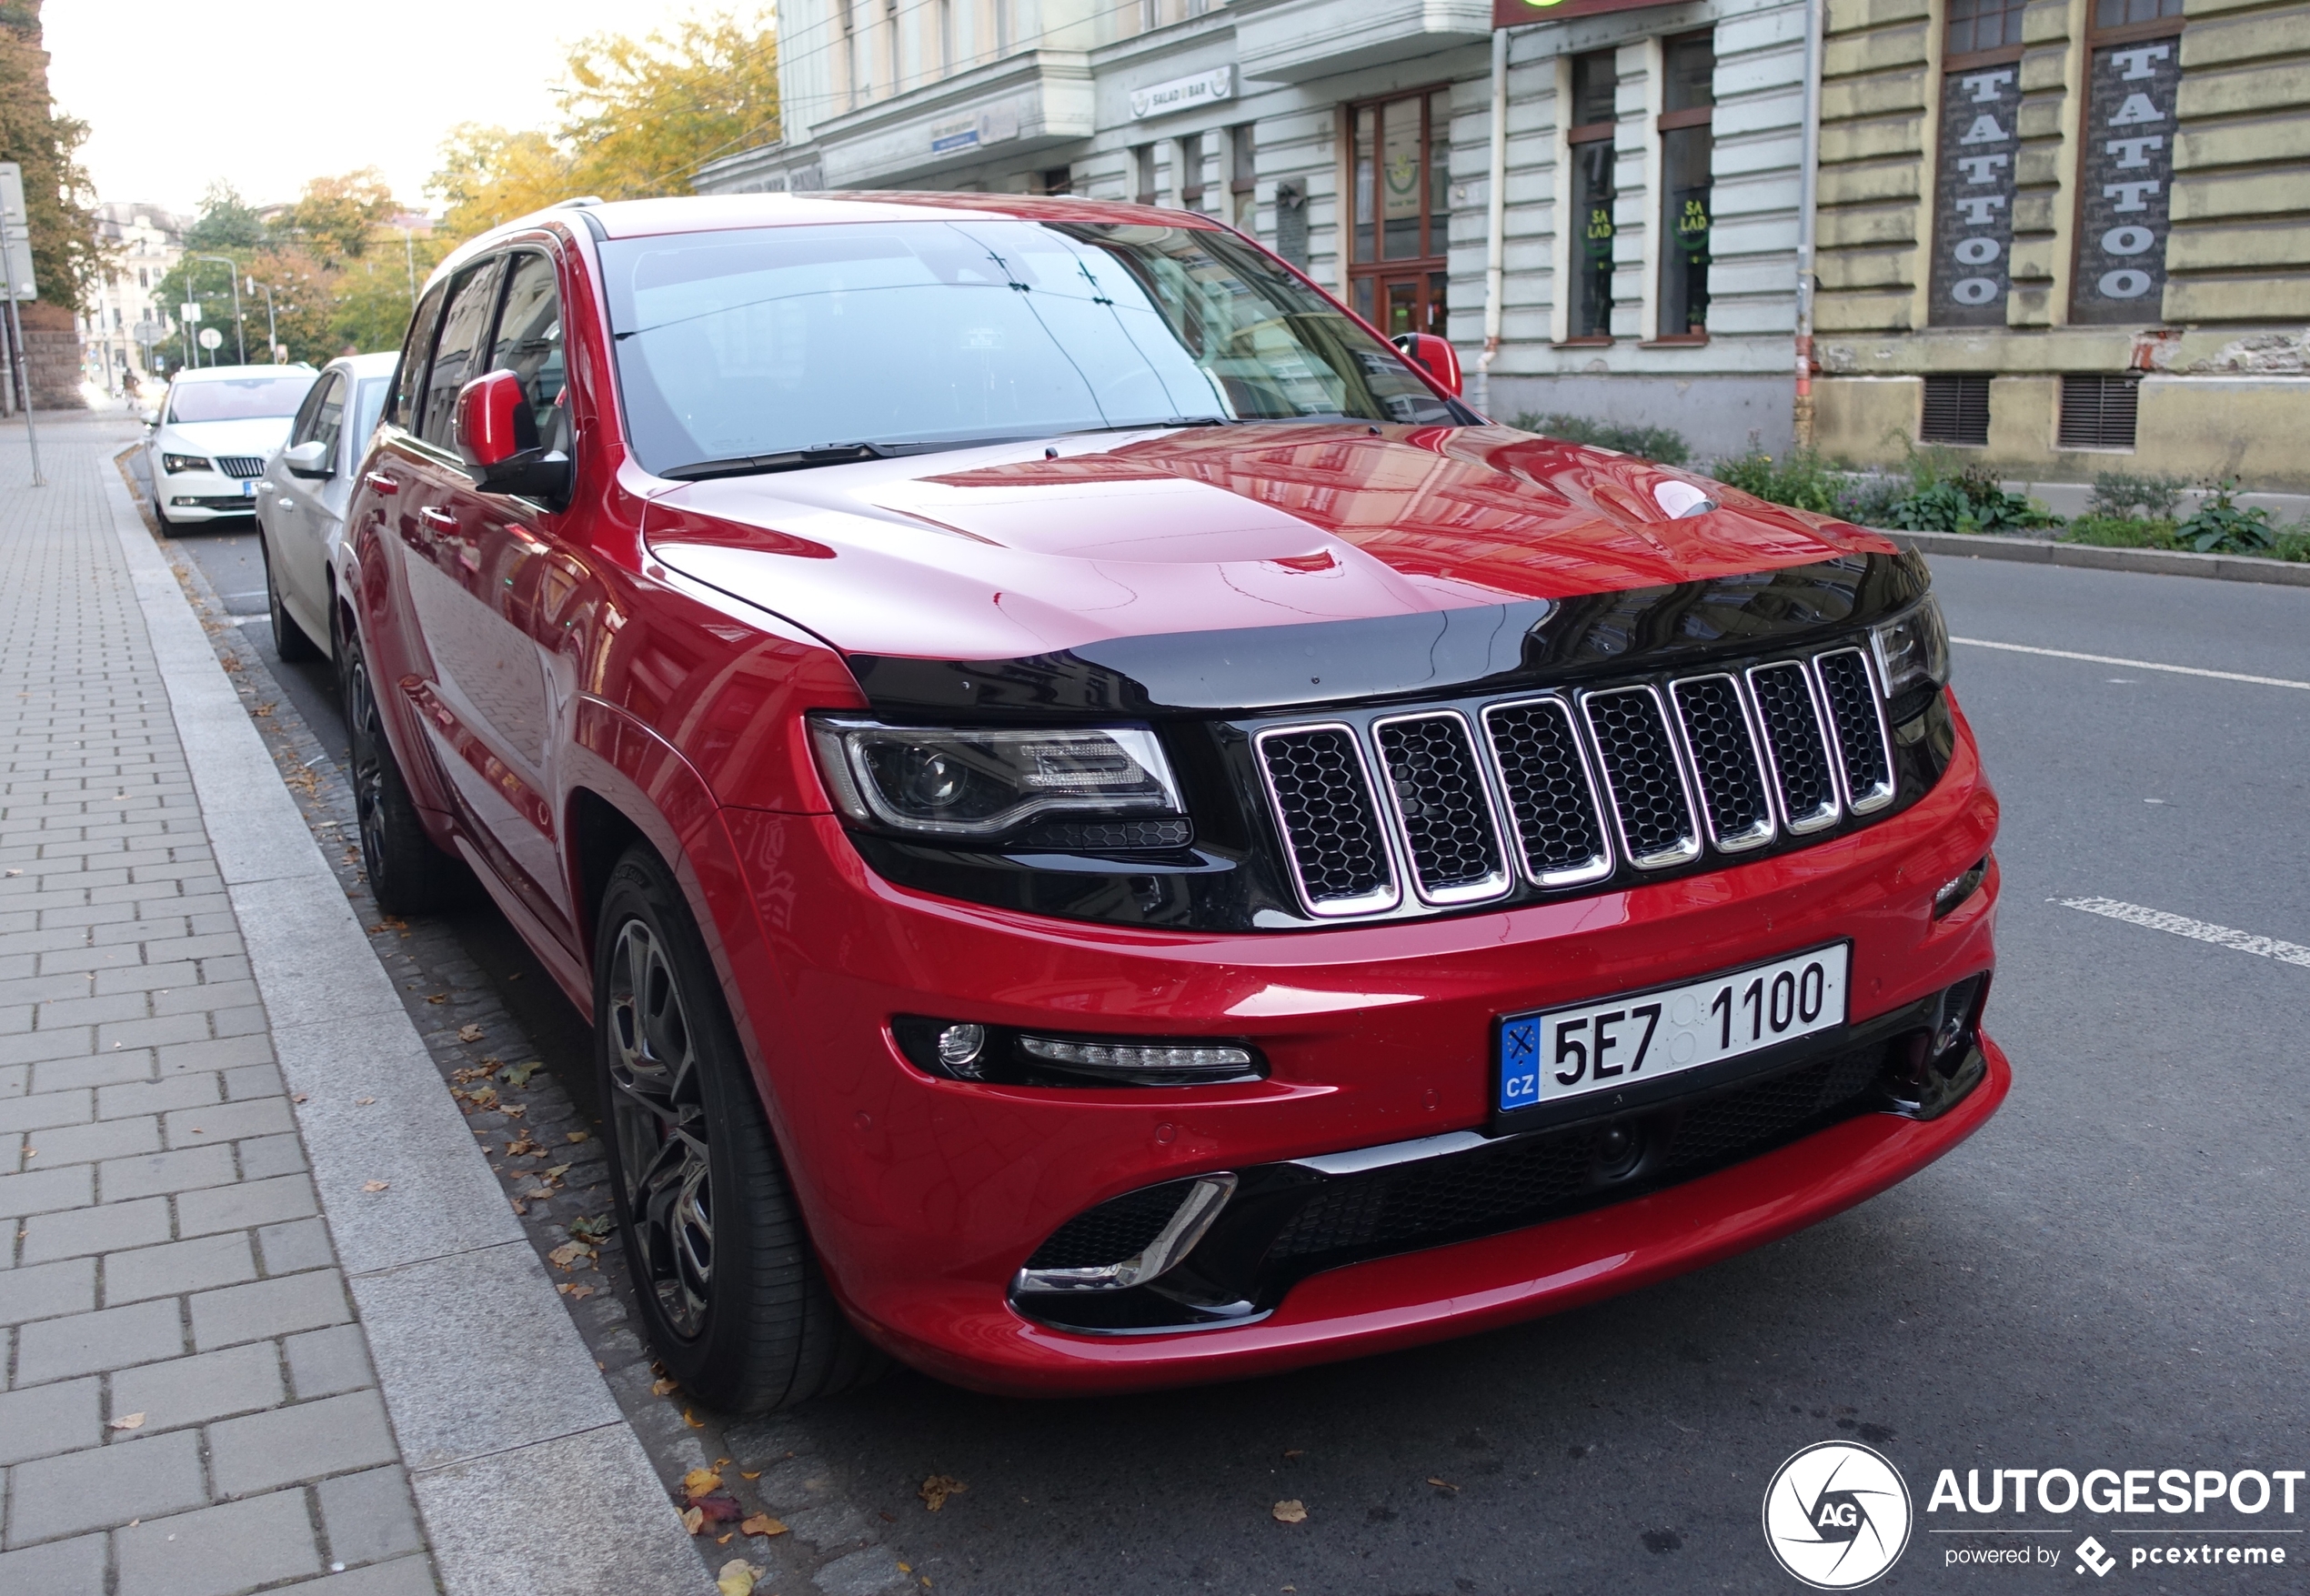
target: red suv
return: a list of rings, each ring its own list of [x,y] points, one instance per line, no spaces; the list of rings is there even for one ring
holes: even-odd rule
[[[1796,1230],[1898,1182],[1980,1127],[2008,1090],[2008,1066],[1978,1028],[1993,961],[1995,802],[1947,686],[1947,638],[1922,562],[1872,534],[1643,461],[1495,426],[1465,407],[1434,340],[1401,353],[1288,266],[1208,217],[1060,199],[868,195],[573,204],[501,228],[459,249],[426,289],[347,522],[337,585],[367,870],[387,908],[426,908],[467,864],[594,1025],[618,1206],[648,1334],[670,1371],[704,1400],[754,1410],[840,1388],[892,1357],[961,1384],[1031,1394],[1110,1391],[1278,1370],[1493,1327],[1660,1280]]]

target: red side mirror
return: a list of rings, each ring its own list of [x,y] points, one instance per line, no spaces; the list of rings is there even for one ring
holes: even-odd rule
[[[1456,397],[1462,393],[1462,375],[1461,364],[1455,349],[1446,339],[1433,335],[1406,332],[1396,336],[1391,341],[1408,360],[1419,366]]]
[[[467,464],[484,470],[502,464],[526,447],[520,437],[521,423],[527,419],[534,432],[534,419],[527,414],[527,398],[520,379],[513,371],[494,370],[466,384],[458,392],[454,413],[455,442]]]

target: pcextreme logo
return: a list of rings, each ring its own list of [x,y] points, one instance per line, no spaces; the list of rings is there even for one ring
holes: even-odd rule
[[[1893,1567],[1909,1543],[1913,1509],[1904,1479],[1887,1459],[1866,1445],[1834,1440],[1807,1447],[1786,1460],[1768,1483],[1763,1504],[1763,1528],[1768,1547],[1785,1571],[1805,1585],[1823,1591],[1850,1591],[1871,1583]]]

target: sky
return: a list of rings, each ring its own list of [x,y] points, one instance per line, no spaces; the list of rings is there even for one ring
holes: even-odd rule
[[[223,5],[129,0],[47,0],[42,13],[52,93],[60,109],[91,124],[83,156],[101,200],[144,201],[190,215],[212,180],[227,179],[256,205],[294,198],[308,177],[378,166],[404,203],[437,212],[440,205],[421,193],[447,130],[463,121],[544,129],[555,117],[549,86],[560,77],[567,44],[597,32],[644,33],[693,10],[722,8],[659,0],[390,0],[384,5],[343,4],[343,0],[230,0]]]

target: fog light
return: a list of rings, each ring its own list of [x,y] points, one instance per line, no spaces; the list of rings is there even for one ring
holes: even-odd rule
[[[957,1074],[975,1077],[978,1073],[977,1065],[984,1050],[987,1034],[985,1026],[972,1023],[959,1023],[945,1027],[938,1034],[935,1046],[939,1062]]]
[[[1933,915],[1935,919],[1944,918],[1975,893],[1984,882],[1992,856],[1985,855],[1972,867],[1943,886],[1935,894]]]

